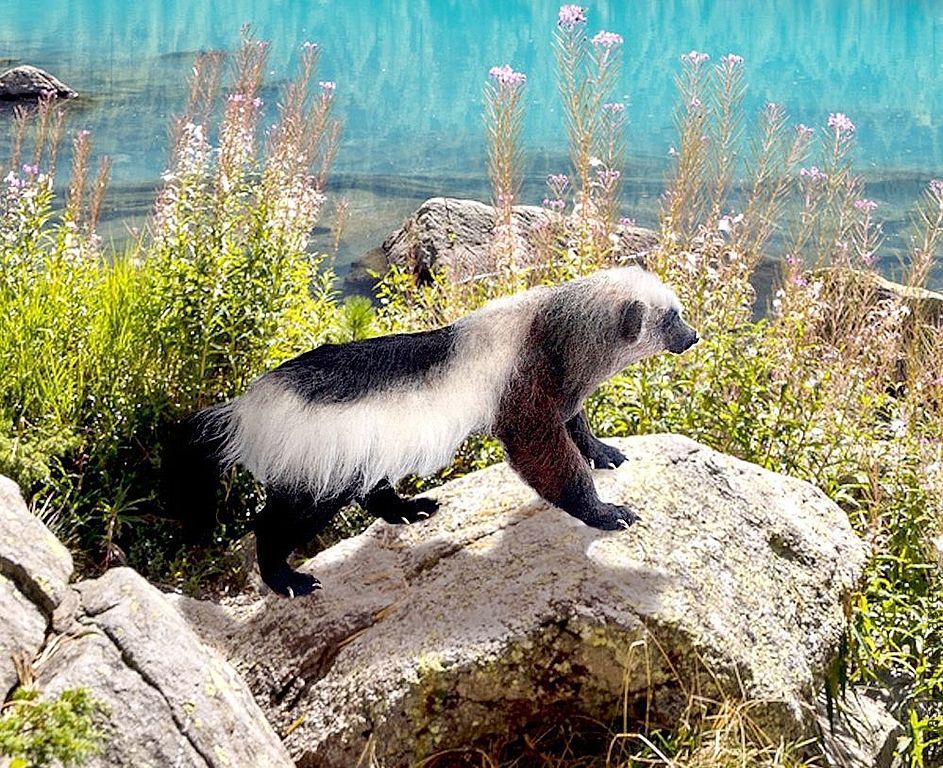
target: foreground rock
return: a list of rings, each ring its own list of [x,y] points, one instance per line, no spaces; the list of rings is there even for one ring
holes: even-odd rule
[[[537,498],[504,464],[445,485],[431,494],[443,502],[439,514],[421,524],[400,527],[378,522],[361,535],[325,551],[305,566],[324,583],[324,592],[294,600],[269,597],[223,606],[178,598],[178,606],[205,640],[221,649],[237,665],[300,766],[353,766],[366,753],[388,766],[406,765],[437,751],[544,728],[580,715],[608,722],[621,717],[625,700],[633,712],[643,712],[650,693],[649,721],[671,726],[694,692],[703,697],[725,695],[763,701],[750,714],[772,739],[808,732],[815,720],[815,691],[845,625],[841,601],[860,575],[866,554],[841,510],[813,486],[762,470],[678,436],[651,436],[614,441],[629,457],[619,470],[594,473],[602,498],[636,505],[643,519],[627,531],[605,533],[587,527]]]
[[[49,73],[36,67],[28,65],[23,65],[8,70],[0,75],[0,100],[11,101],[24,101],[50,97],[65,99],[77,98],[78,93]]]
[[[109,569],[101,578],[75,584],[82,605],[38,669],[37,681],[41,690],[51,695],[68,688],[85,687],[110,708],[108,736],[102,753],[84,764],[88,766],[291,766],[292,762],[234,669],[201,643],[162,593],[129,568]]]
[[[460,279],[474,275],[490,264],[490,254],[495,234],[495,207],[473,200],[438,197],[425,201],[402,227],[384,241],[381,252],[387,264],[405,267],[421,279],[428,279],[432,265],[448,267],[453,275]],[[542,225],[563,223],[562,217],[539,206],[515,206],[513,210],[514,226],[527,253],[533,254],[538,250],[539,231]],[[642,228],[618,226],[617,231],[618,241],[615,256],[627,259],[634,256],[641,258],[658,243],[654,232]],[[534,260],[525,255],[521,260],[525,264]],[[559,246],[564,248],[571,244],[564,239]]]
[[[0,692],[4,698],[17,681],[13,658],[14,654],[21,654],[30,659],[34,658],[42,647],[54,612],[69,595],[68,583],[74,570],[71,555],[49,530],[28,510],[17,485],[7,478],[0,475],[0,616],[4,617],[0,625]]]
[[[232,666],[203,645],[161,593],[130,569],[113,569],[98,579],[68,585],[73,563],[66,550],[26,507],[14,483],[0,477],[0,615],[0,675],[5,699],[17,679],[12,659],[14,654],[32,663],[41,695],[51,697],[65,689],[83,687],[110,709],[102,724],[107,736],[101,753],[82,764],[86,766],[192,766],[196,768],[232,766],[291,766],[290,758]]]

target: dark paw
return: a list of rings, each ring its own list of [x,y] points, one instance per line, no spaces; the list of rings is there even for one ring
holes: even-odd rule
[[[402,499],[395,503],[384,508],[380,516],[387,522],[393,524],[410,524],[426,519],[435,514],[439,507],[439,503],[432,498],[416,498],[414,499]]]
[[[287,569],[270,575],[262,574],[263,581],[274,592],[286,597],[298,597],[310,594],[314,591],[321,588],[321,584],[318,579],[310,575]]]
[[[627,528],[640,519],[637,513],[629,507],[605,503],[600,503],[599,507],[590,514],[583,518],[587,525],[602,530],[619,530]]]
[[[611,469],[617,467],[623,463],[626,459],[625,455],[618,449],[598,441],[591,449],[587,451],[587,461],[596,469]]]

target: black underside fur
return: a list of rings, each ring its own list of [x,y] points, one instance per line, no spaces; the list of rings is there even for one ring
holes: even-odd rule
[[[308,401],[322,403],[349,402],[374,392],[400,385],[420,386],[427,377],[434,376],[448,361],[453,352],[456,333],[453,325],[433,330],[415,333],[389,335],[341,344],[325,344],[284,363],[267,375],[284,383]]]

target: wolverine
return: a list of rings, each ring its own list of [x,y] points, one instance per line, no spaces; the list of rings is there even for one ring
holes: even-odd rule
[[[405,499],[394,491],[395,483],[407,475],[429,475],[447,464],[467,435],[488,432],[502,443],[511,467],[542,497],[592,527],[611,531],[636,521],[634,510],[602,501],[596,493],[590,469],[615,467],[626,459],[618,450],[599,441],[590,431],[582,403],[603,381],[632,363],[664,351],[680,354],[697,342],[697,333],[682,320],[682,309],[675,293],[652,274],[635,266],[610,269],[558,285],[537,287],[490,303],[449,325],[430,331],[389,335],[341,344],[325,344],[294,358],[256,379],[241,396],[197,415],[199,439],[213,448],[222,466],[242,465],[266,488],[266,503],[255,524],[261,578],[274,592],[291,597],[307,594],[321,585],[315,577],[292,570],[287,561],[293,550],[308,543],[344,505],[357,501],[370,513],[391,523],[415,522],[435,512],[436,502],[427,498]]]

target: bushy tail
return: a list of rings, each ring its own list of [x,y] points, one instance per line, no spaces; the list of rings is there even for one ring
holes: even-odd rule
[[[208,543],[217,522],[223,465],[220,459],[225,437],[214,428],[220,407],[207,409],[169,427],[163,443],[161,482],[164,512],[167,517],[178,520],[182,523],[186,538],[193,543]]]

